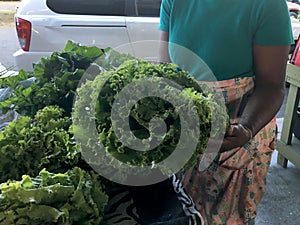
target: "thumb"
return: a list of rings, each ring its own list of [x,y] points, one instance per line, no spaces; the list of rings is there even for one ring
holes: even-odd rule
[[[230,125],[227,130],[225,136],[232,136],[233,134],[233,129],[234,131],[233,125]]]

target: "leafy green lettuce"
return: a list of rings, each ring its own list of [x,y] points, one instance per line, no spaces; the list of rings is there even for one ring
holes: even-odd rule
[[[4,182],[9,179],[20,179],[23,174],[27,174],[31,176],[36,176],[38,171],[44,168],[52,172],[64,172],[77,164],[80,160],[80,153],[78,148],[69,129],[72,122],[70,117],[64,117],[62,109],[56,106],[47,106],[37,112],[34,118],[31,118],[27,116],[20,116],[14,121],[10,122],[4,130],[0,132],[0,182]]]
[[[84,225],[96,225],[100,224],[104,212],[104,208],[108,200],[107,196],[103,191],[101,185],[94,174],[90,174],[75,166],[73,169],[63,173],[54,174],[49,172],[44,169],[40,171],[39,175],[33,178],[27,175],[23,175],[21,181],[10,181],[0,184],[0,225],[7,225],[12,224],[15,225],[55,225],[69,225],[73,224]]]
[[[212,94],[205,94],[195,79],[190,76],[188,72],[180,70],[175,64],[155,64],[141,60],[134,59],[125,61],[121,66],[114,70],[103,72],[95,77],[94,81],[88,81],[77,90],[79,97],[75,103],[75,108],[73,118],[75,123],[74,132],[85,135],[90,133],[90,128],[96,125],[99,140],[104,146],[106,153],[123,162],[135,166],[145,166],[154,165],[169,157],[177,146],[182,134],[190,142],[198,143],[192,156],[182,169],[190,168],[196,164],[198,154],[204,153],[209,138],[211,134],[211,109],[219,113],[218,126],[226,127],[228,123],[228,115],[222,106],[214,99]],[[137,151],[124,144],[116,134],[112,123],[123,124],[129,123],[131,132],[134,134],[134,138],[145,140],[151,137],[151,140],[158,141],[160,137],[154,135],[163,127],[150,127],[150,123],[153,118],[161,118],[166,125],[166,134],[162,142],[156,147],[150,151]],[[131,95],[131,99],[141,99],[132,106],[130,98],[123,108],[126,113],[118,112],[117,121],[112,122],[112,108],[118,95],[127,85],[131,84],[140,79],[147,79],[154,84],[151,91],[158,93],[167,93],[166,98],[151,96],[144,98],[139,98],[146,92],[148,83],[140,86],[132,86]],[[101,164],[105,159],[101,153],[99,157],[99,145],[92,139],[87,137],[84,142],[80,143],[81,147],[95,153],[90,155],[88,161],[93,164]],[[179,118],[178,109],[165,99],[169,98],[173,99],[177,102],[182,102],[182,105],[176,106],[179,108],[187,107],[185,119]],[[187,120],[192,120],[194,115],[189,112],[196,108],[197,116],[194,121],[199,121],[200,136],[195,132],[195,128],[189,124]],[[130,143],[134,139],[125,131],[126,127],[118,126],[117,128],[123,139]],[[181,133],[181,126],[190,126],[190,128]],[[165,86],[162,81],[169,80],[169,85]],[[147,149],[151,144],[144,142]],[[177,163],[182,159],[176,159],[173,163]],[[177,92],[172,92],[171,88],[179,91]],[[94,111],[89,109],[94,107]]]
[[[41,58],[39,62],[35,63],[33,72],[29,72],[22,70],[19,71],[18,76],[12,76],[0,79],[0,88],[10,88],[12,91],[9,96],[5,101],[0,102],[0,107],[4,113],[10,110],[14,110],[20,114],[33,117],[38,110],[50,105],[56,105],[64,109],[65,115],[69,116],[72,110],[72,106],[77,87],[84,73],[86,79],[93,79],[100,71],[114,69],[126,60],[132,57],[127,54],[122,54],[109,48],[103,49],[93,46],[83,46],[68,40],[63,51],[58,52],[54,52],[48,57]]]

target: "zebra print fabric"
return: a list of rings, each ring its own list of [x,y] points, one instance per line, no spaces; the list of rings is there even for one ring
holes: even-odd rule
[[[174,191],[175,191],[179,200],[182,204],[183,209],[186,215],[189,216],[189,225],[204,225],[204,222],[202,217],[199,211],[197,210],[195,205],[193,201],[190,197],[185,191],[183,187],[182,183],[175,174],[170,177],[170,178],[174,187]]]
[[[203,219],[201,215],[197,210],[194,203],[184,190],[182,184],[176,175],[170,176],[170,181],[173,186],[178,199],[182,205],[181,214],[179,209],[173,209],[174,204],[169,205],[165,215],[162,216],[157,222],[153,222],[149,223],[145,221],[142,221],[137,212],[136,206],[133,200],[132,196],[130,192],[126,186],[118,185],[110,189],[108,194],[110,199],[106,207],[105,211],[105,215],[101,225],[204,225]]]
[[[116,184],[116,187],[111,188],[108,193],[107,193],[109,197],[109,201],[106,207],[104,217],[102,222],[101,225],[140,225],[138,213],[137,215],[136,210],[134,203],[130,194],[128,190],[125,186],[117,186]]]

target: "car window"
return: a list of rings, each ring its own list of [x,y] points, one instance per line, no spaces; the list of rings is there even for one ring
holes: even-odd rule
[[[122,16],[133,16],[154,17],[158,17],[161,0],[47,0],[47,6],[53,11],[57,13],[66,14],[89,15]]]
[[[136,16],[154,17],[158,17],[159,16],[159,12],[161,1],[162,0],[134,0],[135,4],[136,10],[135,8]]]

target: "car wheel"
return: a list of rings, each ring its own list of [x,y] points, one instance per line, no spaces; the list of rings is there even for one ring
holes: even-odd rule
[[[298,17],[298,13],[294,12],[290,12],[290,17],[293,17],[297,19]]]

